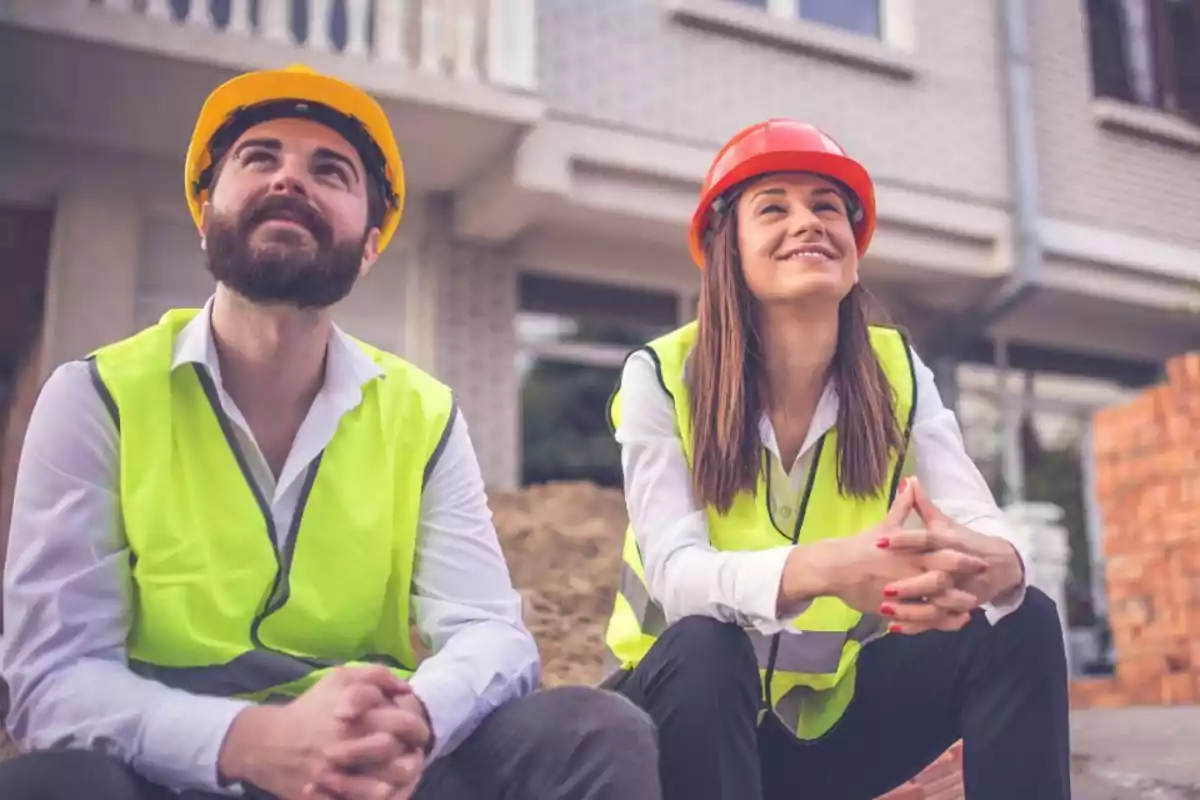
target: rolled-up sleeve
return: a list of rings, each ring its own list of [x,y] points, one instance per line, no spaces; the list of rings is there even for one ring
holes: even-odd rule
[[[685,456],[671,398],[658,381],[656,367],[648,355],[639,351],[627,360],[621,376],[621,412],[615,435],[620,446],[627,511],[641,552],[649,593],[662,608],[668,623],[693,614],[754,627],[766,634],[776,633],[784,627],[777,610],[779,589],[790,544],[758,551],[718,551],[711,545],[706,514],[694,497],[690,468]]]
[[[478,462],[463,415],[456,414],[447,441],[423,491],[419,535],[414,570],[412,603],[419,634],[434,653],[421,663],[409,682],[429,714],[435,745],[429,757],[436,759],[454,750],[486,716],[504,703],[535,690],[540,674],[540,660],[536,642],[522,621],[522,597],[515,589],[495,530]]]
[[[223,792],[217,777],[217,756],[232,719],[246,704],[238,701],[193,695],[135,675],[128,669],[125,645],[131,618],[130,552],[124,537],[117,492],[118,430],[93,383],[87,362],[71,362],[58,368],[43,387],[31,416],[17,474],[4,580],[4,635],[0,645],[0,669],[10,689],[9,732],[26,749],[73,748],[99,750],[125,762],[150,780],[171,788]]]
[[[1013,533],[979,469],[966,450],[961,429],[953,412],[944,405],[937,388],[933,373],[914,352],[913,356],[917,382],[917,401],[912,434],[916,473],[934,505],[957,522],[977,532],[1004,539],[1012,544],[1024,566],[1029,563],[1023,544]],[[987,618],[993,624],[1018,608],[1024,599],[1027,582],[1024,577],[1022,583],[1006,595],[982,607]]]

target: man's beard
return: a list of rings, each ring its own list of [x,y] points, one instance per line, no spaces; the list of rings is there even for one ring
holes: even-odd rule
[[[331,226],[302,199],[284,195],[269,195],[256,204],[249,204],[236,216],[212,215],[205,231],[207,268],[215,279],[252,302],[290,305],[302,309],[325,308],[345,298],[358,278],[366,235],[354,242],[335,241]],[[284,217],[305,227],[315,242],[315,250],[300,232],[282,228],[266,243],[251,246],[250,240],[263,221]]]

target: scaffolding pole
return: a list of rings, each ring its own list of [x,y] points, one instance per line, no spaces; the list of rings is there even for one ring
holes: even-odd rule
[[[1022,405],[1025,398],[1011,389],[1009,378],[1010,372],[1007,341],[998,337],[994,343],[995,366],[997,373],[997,393],[1001,418],[1001,461],[1005,506],[1023,502],[1025,491],[1021,431]]]

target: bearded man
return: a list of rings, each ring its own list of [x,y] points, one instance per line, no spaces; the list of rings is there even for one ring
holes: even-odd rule
[[[0,767],[0,798],[121,800],[228,795],[323,800],[504,798],[604,800],[659,797],[655,738],[648,718],[619,696],[580,686],[537,692],[539,658],[497,540],[468,430],[449,388],[400,358],[352,338],[332,323],[331,310],[374,265],[396,230],[404,200],[403,165],[387,117],[375,100],[357,88],[301,67],[240,75],[213,91],[200,113],[185,165],[185,189],[216,290],[202,309],[170,309],[157,324],[54,371],[37,400],[19,465],[7,562],[0,669],[12,693],[8,727],[27,753]],[[413,623],[432,655],[418,660],[410,631]]]

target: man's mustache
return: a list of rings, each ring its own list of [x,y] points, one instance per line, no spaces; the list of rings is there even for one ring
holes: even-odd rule
[[[312,206],[300,199],[289,195],[269,195],[256,205],[246,210],[242,227],[243,233],[248,233],[260,224],[268,220],[278,219],[291,221],[306,227],[320,245],[328,245],[333,237],[330,225]]]

